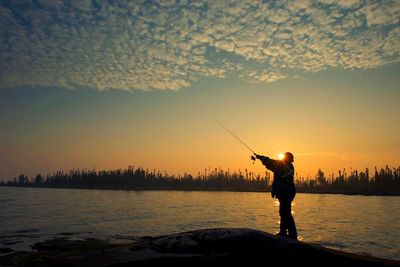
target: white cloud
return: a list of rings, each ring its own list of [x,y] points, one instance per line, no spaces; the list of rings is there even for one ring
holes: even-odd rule
[[[399,43],[400,37],[400,28],[395,28],[389,32],[388,37],[387,37],[383,46],[384,53],[389,56],[393,56],[398,57],[400,53]]]
[[[90,0],[71,0],[69,1],[73,7],[79,9],[81,11],[90,12],[92,8],[92,1]]]
[[[362,4],[361,0],[338,0],[337,3],[340,6],[345,8],[358,7]]]
[[[284,74],[277,72],[262,70],[261,71],[254,69],[250,68],[246,68],[240,75],[240,78],[252,83],[270,83],[282,79],[286,77]]]
[[[274,23],[278,24],[283,23],[289,20],[291,16],[289,11],[285,9],[279,9],[275,10],[271,9],[273,10],[269,10],[267,17],[268,20]]]
[[[383,4],[379,3],[375,3],[370,5],[364,6],[361,10],[365,15],[369,26],[374,26],[379,25],[394,24],[398,24],[400,21],[400,5],[399,1],[395,0],[391,1],[392,0],[387,0]]]
[[[311,4],[311,0],[299,0],[295,1],[290,1],[288,4],[288,9],[291,10],[300,11],[298,10],[307,9]]]
[[[273,82],[282,79],[286,77],[284,74],[275,72],[263,72],[257,75],[252,76],[259,81],[264,82]]]
[[[101,90],[111,88],[126,90],[139,89],[176,90],[190,86],[191,82],[208,76],[223,77],[230,71],[237,71],[241,73],[240,77],[251,82],[273,82],[287,77],[289,72],[316,72],[330,67],[343,68],[374,68],[400,61],[400,29],[400,1],[323,0],[279,1],[266,3],[249,1],[199,1],[176,4],[176,1],[119,1],[115,4],[88,0],[71,2],[39,0],[39,5],[32,5],[29,0],[23,4],[0,4],[0,87],[10,87],[24,85],[60,85],[68,87],[84,86]]]

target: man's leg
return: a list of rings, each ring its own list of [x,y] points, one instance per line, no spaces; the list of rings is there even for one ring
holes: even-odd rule
[[[288,217],[288,230],[289,234],[288,235],[290,238],[297,239],[297,231],[294,219],[292,215],[290,213],[290,217]]]
[[[290,213],[290,206],[287,204],[291,204],[287,200],[283,198],[279,198],[279,206],[280,224],[280,228],[279,235],[283,236],[287,236],[288,224],[288,217],[287,215],[289,211]]]
[[[280,234],[283,233],[287,234],[286,233],[288,230],[288,235],[290,238],[297,239],[297,230],[296,228],[294,219],[291,213],[291,200],[287,198],[281,198],[280,200],[279,198],[280,204],[280,209],[279,209],[281,220],[280,230]]]

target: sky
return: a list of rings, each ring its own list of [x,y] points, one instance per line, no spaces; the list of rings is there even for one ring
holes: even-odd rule
[[[266,170],[259,163],[253,164],[250,160],[251,152],[220,127],[218,120],[247,143],[256,153],[276,158],[279,152],[291,151],[295,156],[295,169],[299,176],[314,176],[320,167],[327,175],[344,169],[348,170],[400,165],[400,104],[400,1],[334,0],[262,1],[172,1],[23,0],[17,1],[0,1],[0,180],[7,180],[22,173],[29,176],[51,173],[57,170],[125,168],[130,165],[165,171],[171,174],[197,173],[209,168],[221,168],[225,170],[249,170],[260,174]]]

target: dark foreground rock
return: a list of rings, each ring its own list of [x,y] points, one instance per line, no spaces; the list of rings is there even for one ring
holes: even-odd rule
[[[117,244],[95,239],[77,240],[70,240],[65,238],[50,240],[33,245],[34,252],[16,252],[0,257],[0,266],[64,266],[133,266],[141,264],[196,264],[248,264],[257,265],[288,264],[300,266],[320,266],[342,264],[346,266],[400,266],[400,261],[382,259],[342,252],[275,236],[261,231],[249,229],[230,229],[210,229],[187,232],[171,235],[155,237],[142,237],[123,244]]]

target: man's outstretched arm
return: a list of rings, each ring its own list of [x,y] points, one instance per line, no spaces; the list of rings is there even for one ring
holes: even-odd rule
[[[268,157],[261,155],[255,154],[255,158],[260,160],[264,166],[268,169],[272,171],[274,171],[276,166],[276,160],[271,159]]]

